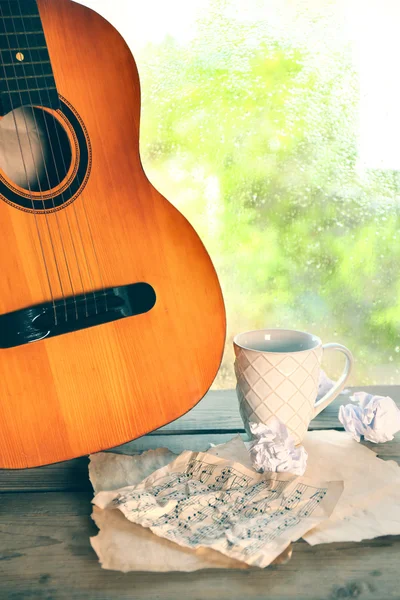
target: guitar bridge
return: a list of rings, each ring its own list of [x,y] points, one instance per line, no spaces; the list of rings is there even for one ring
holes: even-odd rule
[[[136,283],[124,286],[115,287],[49,302],[8,313],[0,316],[0,349],[11,348],[107,323],[125,318],[139,315],[149,312],[154,306],[156,302],[156,294],[154,289],[149,283]]]

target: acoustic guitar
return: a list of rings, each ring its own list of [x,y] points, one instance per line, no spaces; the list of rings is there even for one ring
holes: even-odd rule
[[[219,369],[225,340],[225,310],[219,282],[210,258],[192,226],[149,182],[142,167],[139,151],[140,88],[138,74],[132,54],[118,32],[96,12],[69,0],[0,0],[0,365],[0,468],[24,468],[61,461],[125,443],[168,423],[190,410],[207,392]]]

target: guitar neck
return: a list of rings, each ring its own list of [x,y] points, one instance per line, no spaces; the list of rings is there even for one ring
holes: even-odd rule
[[[35,105],[44,106],[55,109],[59,108],[59,100],[45,36],[36,0],[0,0],[0,111],[1,117],[15,109],[25,105]]]

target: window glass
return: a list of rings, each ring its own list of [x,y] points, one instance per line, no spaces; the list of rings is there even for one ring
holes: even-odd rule
[[[219,275],[226,302],[228,320],[227,347],[215,388],[234,387],[232,337],[236,332],[265,327],[285,327],[312,331],[324,340],[345,343],[357,358],[352,384],[400,384],[400,174],[400,88],[397,65],[400,47],[400,5],[392,0],[371,0],[367,3],[356,0],[220,0],[151,0],[138,4],[125,0],[85,2],[106,16],[119,29],[133,50],[141,75],[143,104],[141,139],[142,160],[151,182],[193,223],[211,255]],[[327,366],[331,375],[339,373],[341,358]]]

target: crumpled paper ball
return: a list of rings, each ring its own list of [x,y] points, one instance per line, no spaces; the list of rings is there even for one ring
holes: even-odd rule
[[[261,473],[268,472],[287,472],[299,475],[303,475],[306,469],[308,455],[304,447],[295,447],[294,438],[289,434],[285,425],[276,417],[272,417],[267,424],[257,423],[249,423],[250,429],[252,434],[255,439],[251,441],[248,447],[253,467],[257,471]]]
[[[395,403],[390,397],[386,397],[369,394],[365,392],[357,392],[349,398],[356,404],[349,404],[340,407],[338,417],[347,432],[348,431],[358,443],[363,435],[365,440],[376,443],[382,443],[394,439],[394,434],[400,431],[400,411]]]

